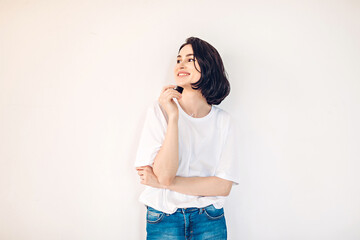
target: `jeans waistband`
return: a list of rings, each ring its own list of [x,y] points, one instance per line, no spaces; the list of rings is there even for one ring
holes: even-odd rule
[[[181,212],[179,213],[186,212],[190,212],[199,211],[199,209],[202,213],[202,209],[207,208],[211,206],[212,206],[212,204],[210,205],[199,208],[195,207],[183,208],[179,208],[175,211],[177,212]],[[153,208],[149,206],[145,206],[148,208],[146,209],[151,208],[153,209]]]
[[[202,208],[191,207],[189,208],[179,208],[175,211],[178,212],[192,212],[197,211]]]

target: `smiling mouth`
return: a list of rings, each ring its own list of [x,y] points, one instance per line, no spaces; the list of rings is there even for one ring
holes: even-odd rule
[[[190,74],[181,73],[177,75],[180,77],[189,76]]]

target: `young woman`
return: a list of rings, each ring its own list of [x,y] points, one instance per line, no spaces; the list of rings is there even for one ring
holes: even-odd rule
[[[217,50],[207,42],[195,37],[191,37],[180,47],[174,70],[176,85],[183,87],[182,95],[174,89],[175,85],[168,85],[163,88],[158,99],[149,105],[137,152],[135,166],[141,181],[146,187],[139,199],[147,208],[147,239],[227,239],[227,229],[223,206],[226,198],[229,194],[232,186],[239,184],[238,166],[238,159],[236,151],[235,126],[230,114],[215,105],[220,104],[230,92],[230,85],[225,72],[222,60]]]

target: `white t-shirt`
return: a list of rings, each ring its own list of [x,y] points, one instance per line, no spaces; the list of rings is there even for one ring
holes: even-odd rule
[[[239,184],[239,176],[238,165],[239,161],[236,143],[236,132],[234,122],[230,114],[224,110],[216,106],[212,105],[211,111],[205,117],[199,118],[193,118],[184,111],[179,104],[176,98],[173,98],[179,109],[178,129],[179,143],[179,167],[176,176],[187,177],[201,177],[216,176],[228,180],[233,181],[233,186]],[[225,196],[197,196],[184,194],[167,189],[163,189],[147,186],[139,197],[139,201],[149,206],[166,213],[172,214],[179,208],[197,207],[200,208],[213,204],[215,208],[222,208],[226,198]],[[154,160],[164,141],[167,127],[167,120],[157,100],[149,104],[136,155],[135,167],[144,166],[148,165],[152,166]]]

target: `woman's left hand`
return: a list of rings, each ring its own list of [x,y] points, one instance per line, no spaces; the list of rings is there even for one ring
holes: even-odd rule
[[[156,176],[153,171],[153,169],[152,167],[147,165],[148,166],[136,167],[137,172],[138,170],[138,175],[140,176],[141,182],[139,183],[146,185],[156,188],[166,188],[160,184]]]

